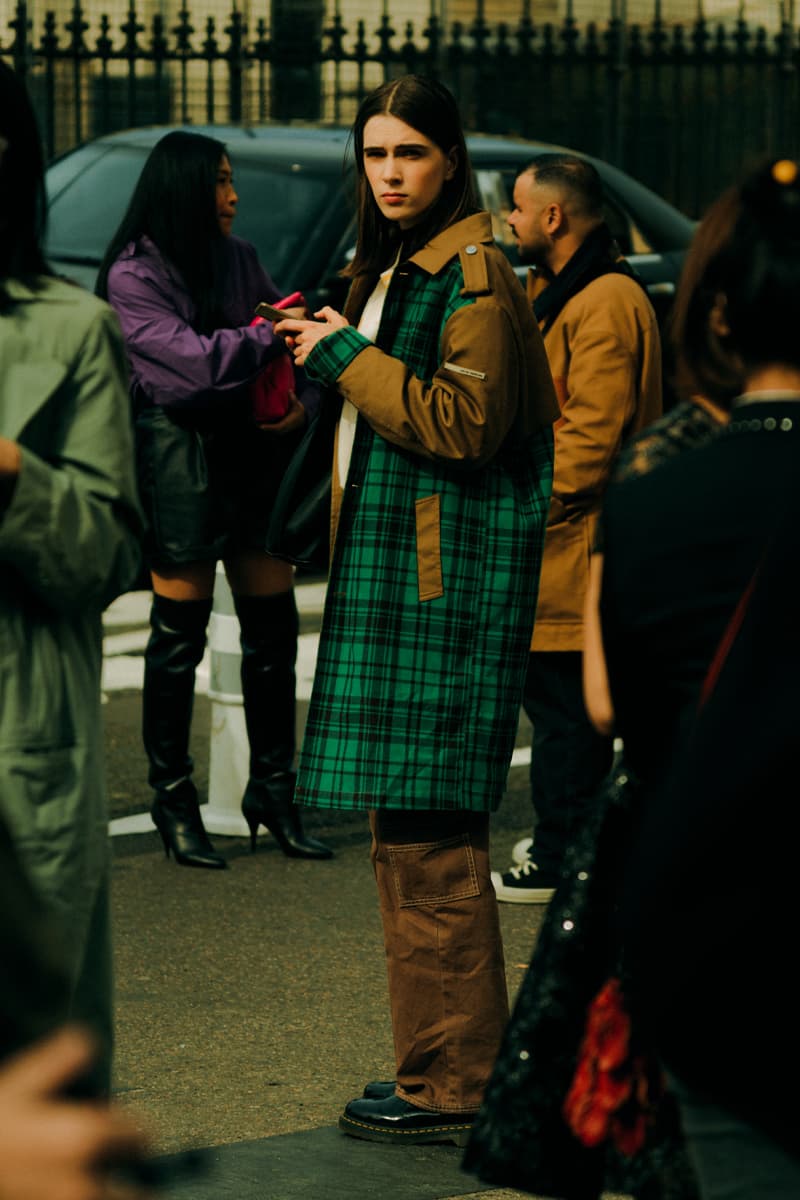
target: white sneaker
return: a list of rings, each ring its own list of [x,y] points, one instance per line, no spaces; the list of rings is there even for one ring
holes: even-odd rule
[[[498,900],[514,903],[545,904],[549,902],[553,895],[558,881],[554,874],[546,874],[540,870],[536,863],[529,859],[521,865],[511,868],[507,873],[491,872],[491,878]]]
[[[520,840],[513,847],[511,854],[512,860],[515,864],[520,865],[524,864],[530,856],[530,851],[533,844],[533,837],[528,837]]]

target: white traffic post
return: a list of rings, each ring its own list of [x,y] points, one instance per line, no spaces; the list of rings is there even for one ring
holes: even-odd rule
[[[208,695],[211,703],[208,803],[201,806],[203,824],[211,835],[248,836],[248,828],[241,812],[241,804],[249,774],[249,746],[246,729],[241,682],[240,630],[232,595],[222,564],[218,562],[208,638],[210,669]]]

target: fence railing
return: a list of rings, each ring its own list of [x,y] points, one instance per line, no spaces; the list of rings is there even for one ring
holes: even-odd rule
[[[19,0],[7,30],[0,27],[0,51],[26,78],[38,109],[49,156],[112,129],[151,123],[216,123],[298,119],[348,124],[364,92],[382,80],[411,70],[436,75],[456,92],[469,130],[513,134],[566,145],[615,162],[694,216],[748,162],[766,153],[799,154],[798,33],[782,2],[776,31],[739,21],[716,25],[701,17],[689,26],[668,23],[657,0],[652,21],[627,25],[620,17],[620,0],[615,0],[608,22],[578,24],[569,6],[562,23],[533,21],[527,1],[518,24],[488,22],[479,0],[474,21],[445,24],[434,15],[417,24],[388,16],[347,24],[339,12],[326,20],[323,0],[296,0],[248,21],[235,7],[227,18],[208,17],[197,25],[184,7],[172,23],[159,14],[141,20],[134,0],[120,24],[77,4],[62,23],[49,11],[36,29],[26,0]]]

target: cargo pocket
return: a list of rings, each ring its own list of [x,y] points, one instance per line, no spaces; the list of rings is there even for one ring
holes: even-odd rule
[[[415,500],[417,566],[418,570],[418,594],[421,602],[441,597],[444,593],[443,585],[441,555],[440,497],[438,494]]]
[[[392,871],[400,908],[406,908],[420,905],[451,902],[479,896],[480,890],[472,846],[466,833],[436,842],[387,846],[388,857]]]

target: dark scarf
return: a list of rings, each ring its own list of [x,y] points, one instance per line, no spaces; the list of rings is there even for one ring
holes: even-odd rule
[[[536,318],[542,327],[542,333],[546,334],[567,302],[595,279],[605,274],[614,273],[626,275],[634,279],[644,289],[645,285],[626,260],[620,257],[620,251],[607,225],[604,223],[592,230],[563,268],[535,300],[533,306]]]

